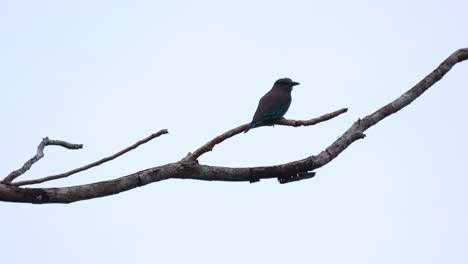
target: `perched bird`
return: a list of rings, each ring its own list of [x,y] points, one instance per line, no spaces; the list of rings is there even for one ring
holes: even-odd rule
[[[257,109],[251,122],[249,127],[245,129],[244,133],[248,132],[252,128],[256,127],[257,124],[262,122],[269,121],[273,121],[282,118],[287,111],[291,103],[291,93],[293,86],[299,85],[299,83],[293,81],[289,78],[283,78],[277,80],[274,84],[271,90],[264,95],[260,100]]]

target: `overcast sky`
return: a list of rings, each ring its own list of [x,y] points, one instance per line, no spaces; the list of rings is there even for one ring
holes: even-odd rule
[[[286,118],[307,119],[348,106],[349,113],[324,123],[307,128],[263,127],[234,137],[200,158],[200,163],[223,166],[257,166],[278,164],[317,154],[336,139],[357,119],[371,113],[400,95],[420,80],[455,50],[468,46],[468,1],[458,1],[93,1],[0,1],[0,117],[1,122],[0,175],[6,175],[34,155],[37,145],[44,136],[84,144],[84,149],[73,151],[52,147],[46,148],[46,157],[21,179],[30,179],[66,171],[109,155],[160,129],[167,128],[169,133],[110,163],[67,179],[48,183],[41,186],[69,186],[119,177],[142,169],[177,161],[214,136],[251,120],[259,99],[278,78],[289,77],[302,84],[293,90],[293,101]],[[468,61],[454,67],[445,77],[409,106],[366,132],[367,138],[356,142],[331,163],[318,170],[315,179],[284,185],[268,179],[254,184],[171,180],[153,184],[112,196],[64,205],[40,205],[0,203],[2,234],[0,245],[2,263],[297,263],[342,263],[468,263],[468,122]]]

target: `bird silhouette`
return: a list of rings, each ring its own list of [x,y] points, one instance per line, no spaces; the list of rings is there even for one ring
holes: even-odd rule
[[[289,78],[283,78],[277,80],[274,84],[271,90],[264,95],[260,100],[256,111],[250,124],[244,131],[244,133],[257,126],[260,122],[273,121],[282,118],[287,111],[291,103],[291,92],[294,86],[299,85],[299,83],[293,81]]]

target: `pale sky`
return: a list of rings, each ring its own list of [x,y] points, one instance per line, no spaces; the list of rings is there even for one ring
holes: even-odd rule
[[[270,165],[301,159],[318,153],[343,133],[355,120],[370,113],[399,96],[426,75],[455,50],[468,46],[468,1],[462,1],[70,1],[5,1],[0,2],[0,116],[3,126],[1,130],[0,172],[3,177],[33,156],[42,136],[84,144],[84,149],[73,151],[52,147],[46,149],[46,157],[19,179],[24,180],[63,172],[107,156],[165,127],[170,132],[107,164],[64,180],[47,183],[41,186],[69,186],[119,177],[136,171],[178,160],[220,133],[250,121],[259,99],[278,78],[289,77],[302,84],[293,90],[293,102],[285,118],[306,119],[349,106],[349,113],[327,122],[307,128],[263,127],[232,138],[200,158],[202,164],[239,167]],[[269,179],[254,184],[168,180],[112,196],[64,205],[40,205],[0,203],[1,243],[2,263],[270,263],[372,264],[377,263],[468,263],[468,123],[468,62],[456,65],[445,77],[409,106],[366,132],[367,137],[355,143],[328,165],[318,170],[315,179],[284,185]]]

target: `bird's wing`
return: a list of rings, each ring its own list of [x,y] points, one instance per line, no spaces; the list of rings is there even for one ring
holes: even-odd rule
[[[271,90],[261,98],[257,109],[254,115],[252,122],[256,123],[262,121],[274,119],[282,117],[285,114],[289,107],[291,102],[290,97],[282,93],[277,92],[273,90]]]

